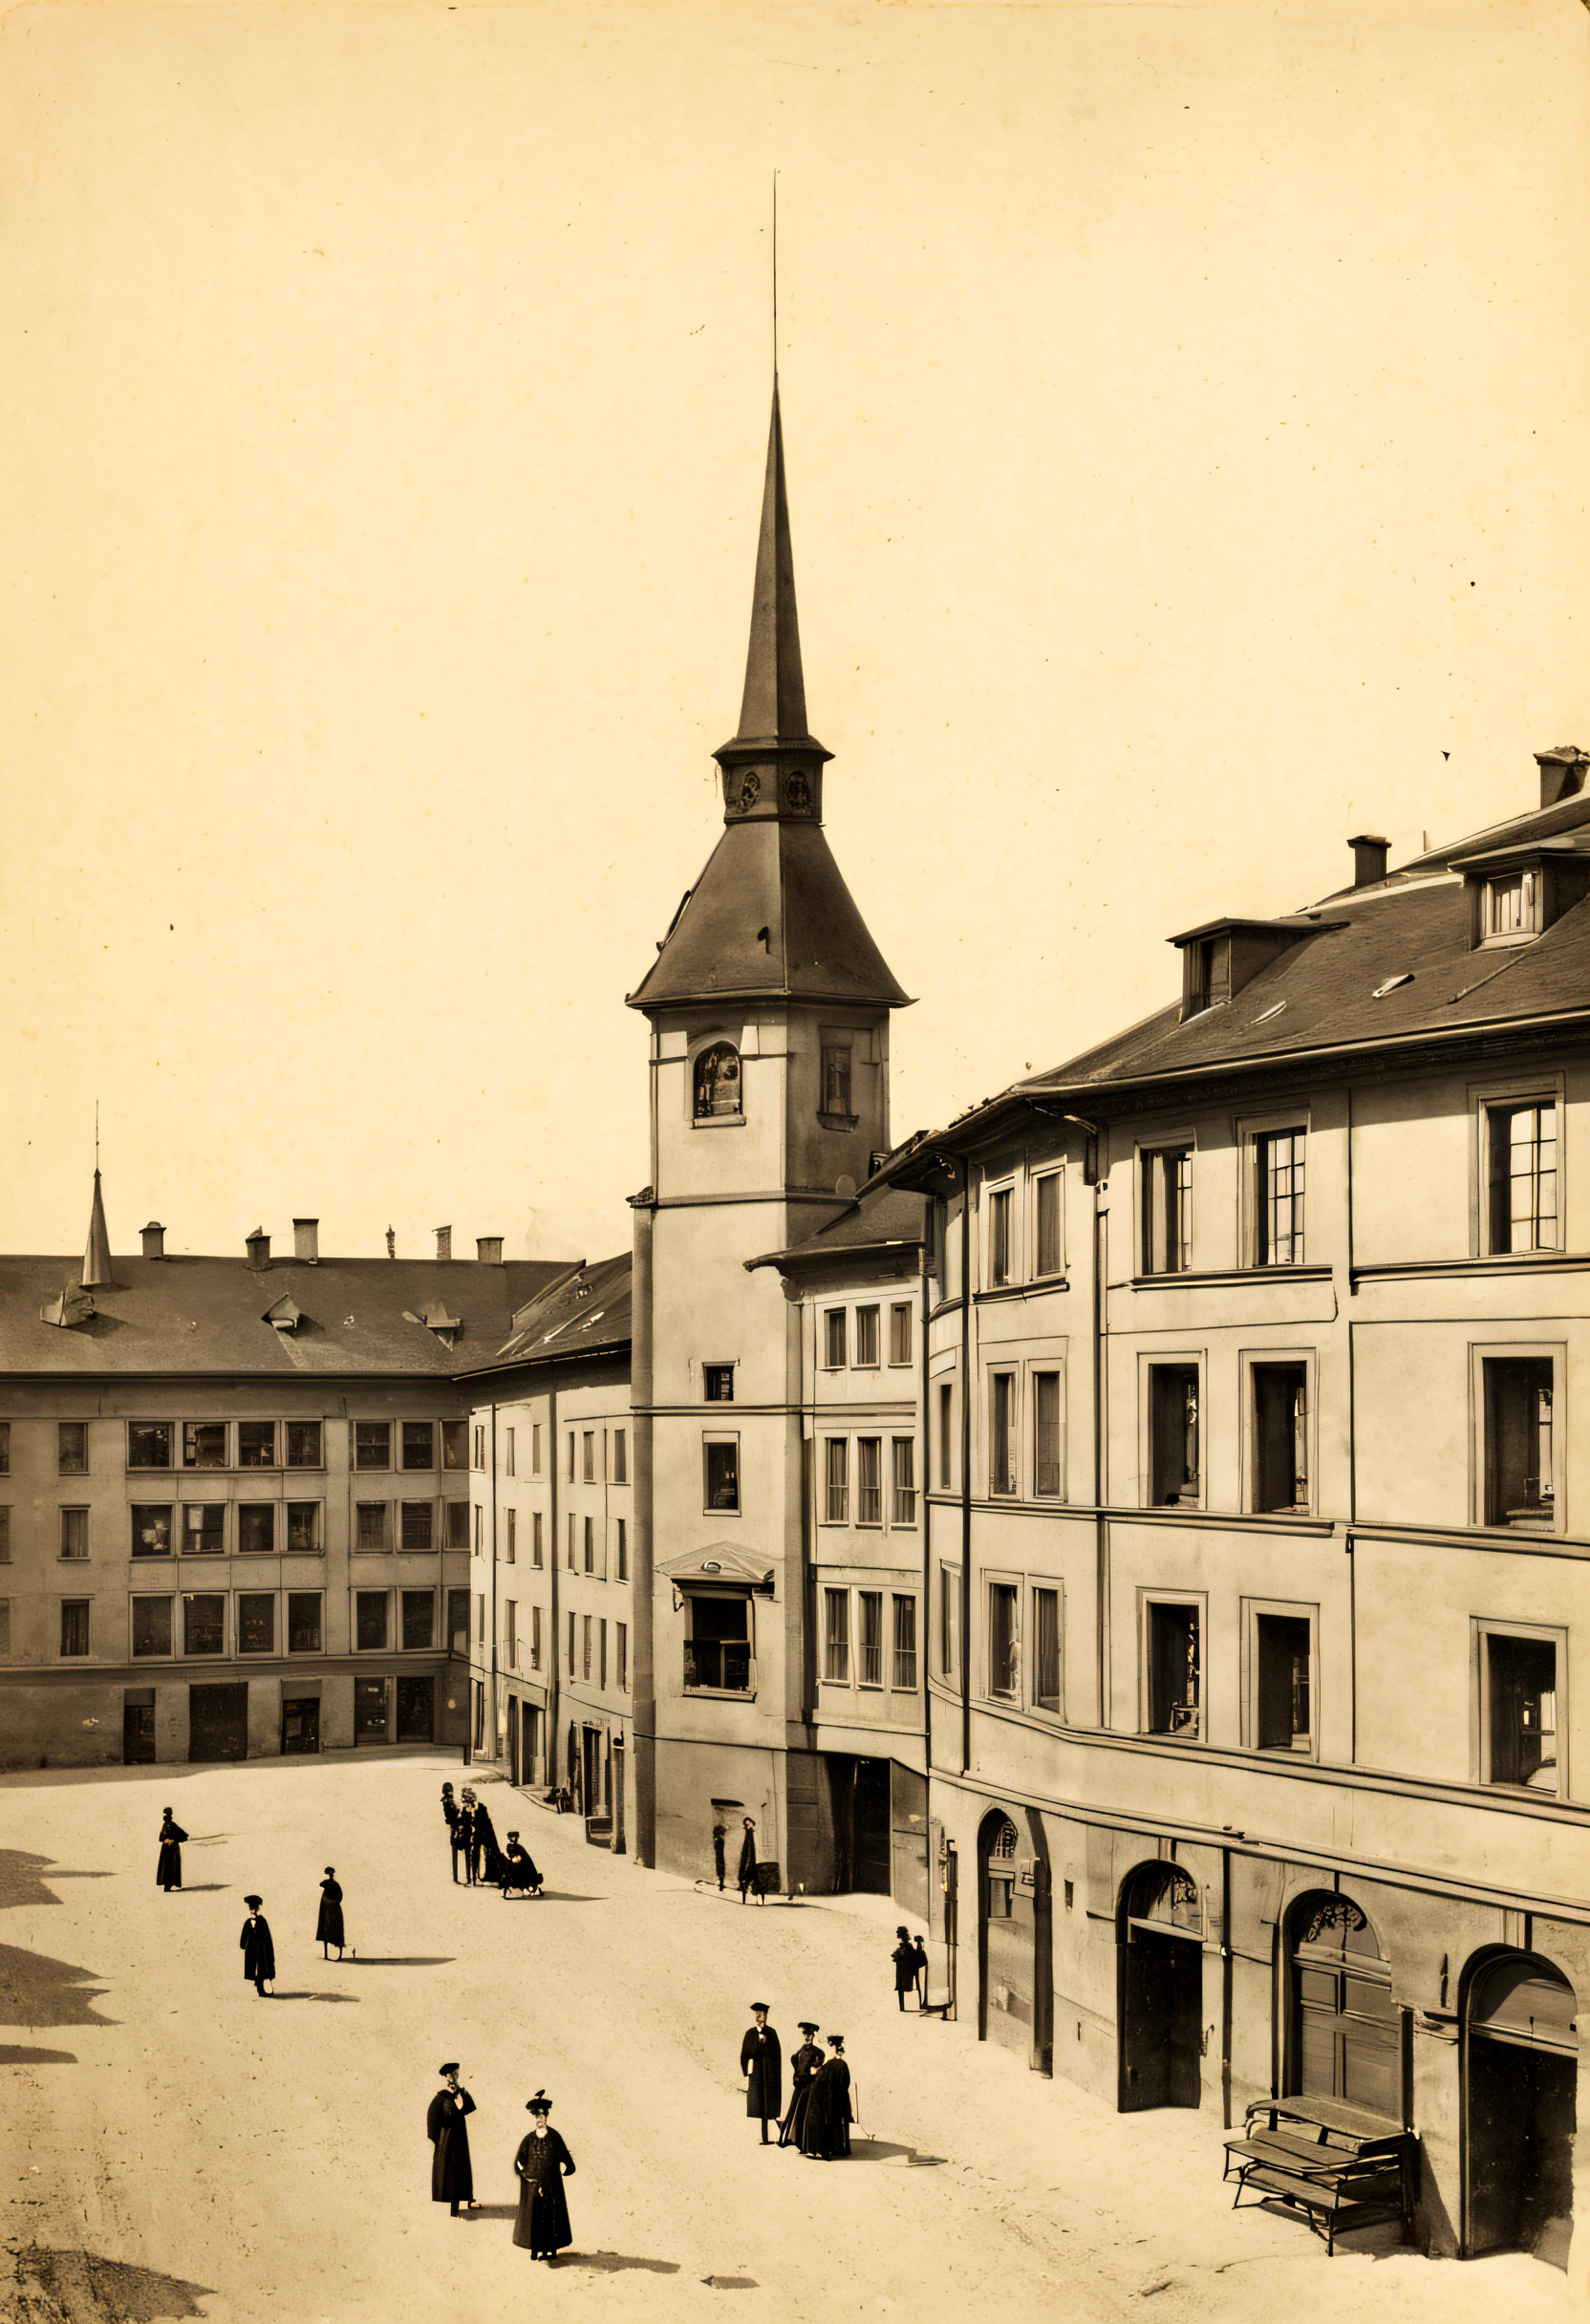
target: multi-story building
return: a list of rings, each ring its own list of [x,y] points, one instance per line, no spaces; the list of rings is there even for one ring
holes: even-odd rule
[[[462,1668],[447,1659],[451,1634],[466,1625],[469,1568],[468,1399],[453,1379],[464,1350],[501,1344],[514,1312],[560,1267],[501,1261],[501,1242],[483,1242],[478,1261],[321,1259],[315,1220],[297,1220],[293,1259],[271,1258],[269,1237],[257,1232],[236,1259],[167,1255],[162,1227],[145,1227],[140,1258],[111,1258],[97,1177],[87,1259],[0,1258],[0,1764],[23,1765],[259,1756],[349,1745],[464,1740]]]
[[[1540,807],[1388,873],[1384,841],[1355,839],[1356,885],[1282,919],[1215,919],[1180,935],[1181,995],[1142,1025],[899,1151],[874,1183],[915,1188],[935,1209],[926,1396],[934,1928],[938,1959],[985,2034],[1131,2107],[1203,2105],[1238,2120],[1244,2099],[1291,2092],[1418,2132],[1420,2232],[1433,2250],[1522,2246],[1563,2263],[1574,2211],[1579,1995],[1590,1987],[1590,1691],[1575,1678],[1590,1634],[1590,1495],[1580,1401],[1590,1396],[1590,1180],[1575,1165],[1590,1129],[1590,761],[1571,750],[1543,754]]]

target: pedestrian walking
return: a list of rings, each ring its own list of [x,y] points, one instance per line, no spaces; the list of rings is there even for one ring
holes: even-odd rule
[[[768,2005],[762,2001],[752,2004],[754,2022],[743,2037],[741,2055],[741,2071],[747,2075],[747,2117],[761,2121],[761,2143],[768,2144],[768,2122],[779,2119],[782,2102],[782,2049],[777,2032],[768,2024]]]
[[[903,2012],[905,2005],[905,1993],[914,1988],[916,1973],[916,1954],[908,1930],[903,1925],[896,1931],[898,1942],[892,1955],[894,1966],[894,1981],[898,2009]]]
[[[803,2153],[809,2159],[848,2159],[850,2153],[850,2126],[852,2120],[850,2070],[843,2053],[843,2035],[831,2034],[827,2037],[830,2053],[812,2081],[801,2144]]]
[[[471,2212],[479,2207],[474,2198],[472,2171],[466,2118],[476,2110],[472,2097],[461,2086],[459,2062],[451,2061],[438,2068],[446,2085],[432,2098],[427,2116],[427,2136],[433,2145],[432,2202],[448,2202],[452,2217],[458,2215],[462,2205]]]
[[[533,1897],[541,1894],[542,1875],[522,1844],[517,1830],[507,1833],[507,1844],[501,1858],[502,1870],[501,1886],[505,1902],[513,1893],[524,1893]]]
[[[248,1895],[245,1900],[248,1914],[240,1934],[240,1947],[244,1953],[244,1975],[253,1983],[258,1995],[264,1998],[266,1982],[274,1980],[276,1972],[271,1933],[261,1910],[263,1900],[259,1895]]]
[[[181,1889],[183,1883],[181,1846],[189,1837],[175,1821],[170,1807],[162,1809],[162,1821],[159,1837],[159,1858],[156,1883],[167,1894],[174,1888]]]
[[[454,1828],[454,1846],[463,1854],[465,1884],[476,1885],[476,1855],[474,1832],[477,1797],[471,1788],[465,1787],[462,1795],[457,1822]]]
[[[453,1882],[457,1883],[459,1856],[462,1840],[460,1828],[461,1810],[454,1795],[454,1788],[450,1780],[442,1785],[440,1803],[448,1839]]]
[[[500,1884],[502,1857],[489,1811],[483,1803],[477,1802],[473,1821],[473,1833],[476,1883]]]
[[[551,2102],[541,2090],[526,2104],[532,2116],[532,2128],[522,2141],[513,2164],[521,2183],[513,2243],[530,2251],[531,2256],[555,2266],[557,2252],[573,2241],[563,2181],[575,2173],[575,2163],[561,2135],[550,2127],[548,2120]]]
[[[740,1852],[737,1876],[741,1904],[745,1903],[748,1890],[754,1885],[757,1863],[757,1851],[754,1820],[748,1817],[743,1819],[744,1835]]]
[[[720,1892],[724,1891],[726,1875],[726,1826],[720,1821],[714,1825],[712,1835],[716,1879]]]
[[[333,1867],[328,1866],[320,1885],[321,1897],[316,1932],[316,1937],[323,1945],[323,1958],[329,1958],[329,1947],[334,1944],[341,1961],[345,1941],[342,1888],[335,1880]]]
[[[928,2006],[929,1959],[925,1940],[919,1935],[913,1940],[914,1951],[914,1979],[919,2010],[925,2012]]]
[[[799,2029],[806,2038],[791,2057],[792,2095],[789,2109],[781,2125],[779,2142],[781,2147],[790,2145],[800,2149],[812,2083],[824,2061],[823,2052],[813,2038],[820,2030],[814,2021],[800,2021]]]

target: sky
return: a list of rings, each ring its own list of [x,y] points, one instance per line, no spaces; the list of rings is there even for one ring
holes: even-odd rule
[[[23,5],[0,17],[0,737],[6,802],[0,859],[0,1248],[73,1252],[85,1237],[97,1104],[113,1248],[159,1217],[173,1250],[226,1250],[316,1214],[327,1252],[425,1254],[433,1227],[505,1236],[508,1257],[598,1258],[624,1246],[645,1162],[645,1022],[623,1005],[721,828],[711,753],[738,720],[773,360],[768,220],[779,177],[779,364],[809,720],[828,750],[827,836],[886,958],[915,1002],[893,1029],[893,1132],[928,1127],[1161,1005],[1179,987],[1168,937],[1218,911],[1288,911],[1347,883],[1351,833],[1385,832],[1396,857],[1515,813],[1538,795],[1533,751],[1590,738],[1585,443],[1590,441],[1590,14],[1579,0],[1094,0],[1088,5]]]

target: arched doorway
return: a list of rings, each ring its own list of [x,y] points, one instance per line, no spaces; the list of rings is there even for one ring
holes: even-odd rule
[[[1371,1923],[1359,1904],[1341,1893],[1315,1892],[1299,1899],[1288,1917],[1287,1965],[1289,2018],[1286,2050],[1286,2087],[1288,2094],[1338,2099],[1399,2124],[1403,2118],[1400,2018],[1390,1991],[1390,1969]]]
[[[1201,2098],[1202,1966],[1203,1917],[1196,1884],[1183,1868],[1157,1861],[1136,1868],[1122,1885],[1118,1917],[1119,2110],[1133,2111],[1168,2106],[1197,2107]]]
[[[1031,1869],[1018,1858],[1019,1838],[1016,1825],[1003,1811],[996,1810],[982,1819],[978,1842],[981,1949],[979,2037],[992,2039],[1030,2059],[1033,2039],[1035,1939],[1034,1895]]]
[[[1558,1969],[1538,1956],[1508,1952],[1483,1962],[1470,1981],[1465,2012],[1464,2141],[1465,2249],[1470,2257],[1499,2249],[1522,2249],[1557,2267],[1566,2267],[1572,2221],[1572,2169],[1578,2063],[1577,2005],[1574,1990]]]

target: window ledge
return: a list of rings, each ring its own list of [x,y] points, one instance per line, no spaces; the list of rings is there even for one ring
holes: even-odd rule
[[[992,1286],[974,1292],[974,1305],[980,1305],[1055,1292],[1065,1292],[1071,1287],[1065,1275],[1049,1275],[1009,1284]],[[959,1304],[951,1301],[947,1305]]]
[[[681,1688],[681,1697],[686,1700],[705,1699],[740,1703],[750,1703],[757,1699],[755,1689],[714,1689],[696,1687]]]
[[[853,1131],[859,1125],[859,1116],[854,1114],[839,1114],[820,1110],[817,1116],[819,1125],[828,1130],[847,1132]]]
[[[1182,1285],[1210,1287],[1273,1280],[1330,1280],[1334,1271],[1330,1263],[1300,1262],[1257,1263],[1224,1269],[1166,1271],[1131,1277],[1130,1287],[1133,1291],[1154,1290]]]
[[[697,1130],[743,1126],[746,1118],[743,1113],[693,1117],[692,1128]]]

